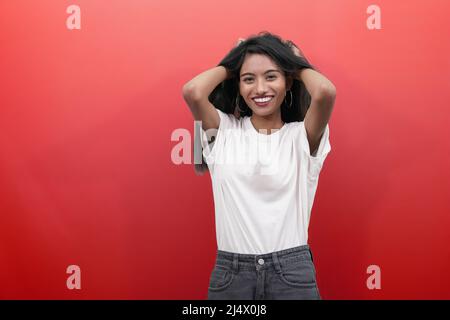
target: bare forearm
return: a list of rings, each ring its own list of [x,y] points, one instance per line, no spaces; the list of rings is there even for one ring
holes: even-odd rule
[[[297,79],[301,80],[304,84],[311,97],[317,97],[325,92],[323,91],[330,92],[335,92],[335,87],[332,82],[323,75],[316,71],[312,69],[308,68],[303,68],[305,69],[300,70],[297,75]]]
[[[201,73],[194,77],[193,79],[186,83],[184,87],[188,89],[196,98],[201,98],[208,97],[211,93],[218,85],[229,77],[229,74],[226,68],[222,66],[216,66]]]

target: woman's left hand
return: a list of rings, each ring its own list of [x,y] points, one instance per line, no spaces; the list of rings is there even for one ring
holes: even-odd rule
[[[304,59],[306,59],[305,55],[303,53],[291,40],[287,40],[285,43],[289,46],[295,55],[300,57]]]

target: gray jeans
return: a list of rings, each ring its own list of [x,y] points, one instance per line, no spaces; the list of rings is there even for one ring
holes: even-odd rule
[[[309,245],[304,245],[270,253],[258,255],[248,254],[240,254],[218,250],[215,265],[210,277],[208,292],[208,300],[288,300],[321,299],[316,281],[316,273],[311,251]]]

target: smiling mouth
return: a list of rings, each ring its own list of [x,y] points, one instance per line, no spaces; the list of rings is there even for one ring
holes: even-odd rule
[[[273,100],[274,96],[266,96],[264,97],[256,98],[252,98],[256,105],[261,106],[265,106],[267,105]]]

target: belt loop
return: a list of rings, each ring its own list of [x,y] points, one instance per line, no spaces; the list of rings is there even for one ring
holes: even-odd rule
[[[277,252],[272,252],[272,258],[274,263],[274,267],[275,267],[277,273],[281,273],[282,272],[280,264],[278,257]]]
[[[238,255],[237,253],[233,253],[233,271],[236,275],[238,272]]]

